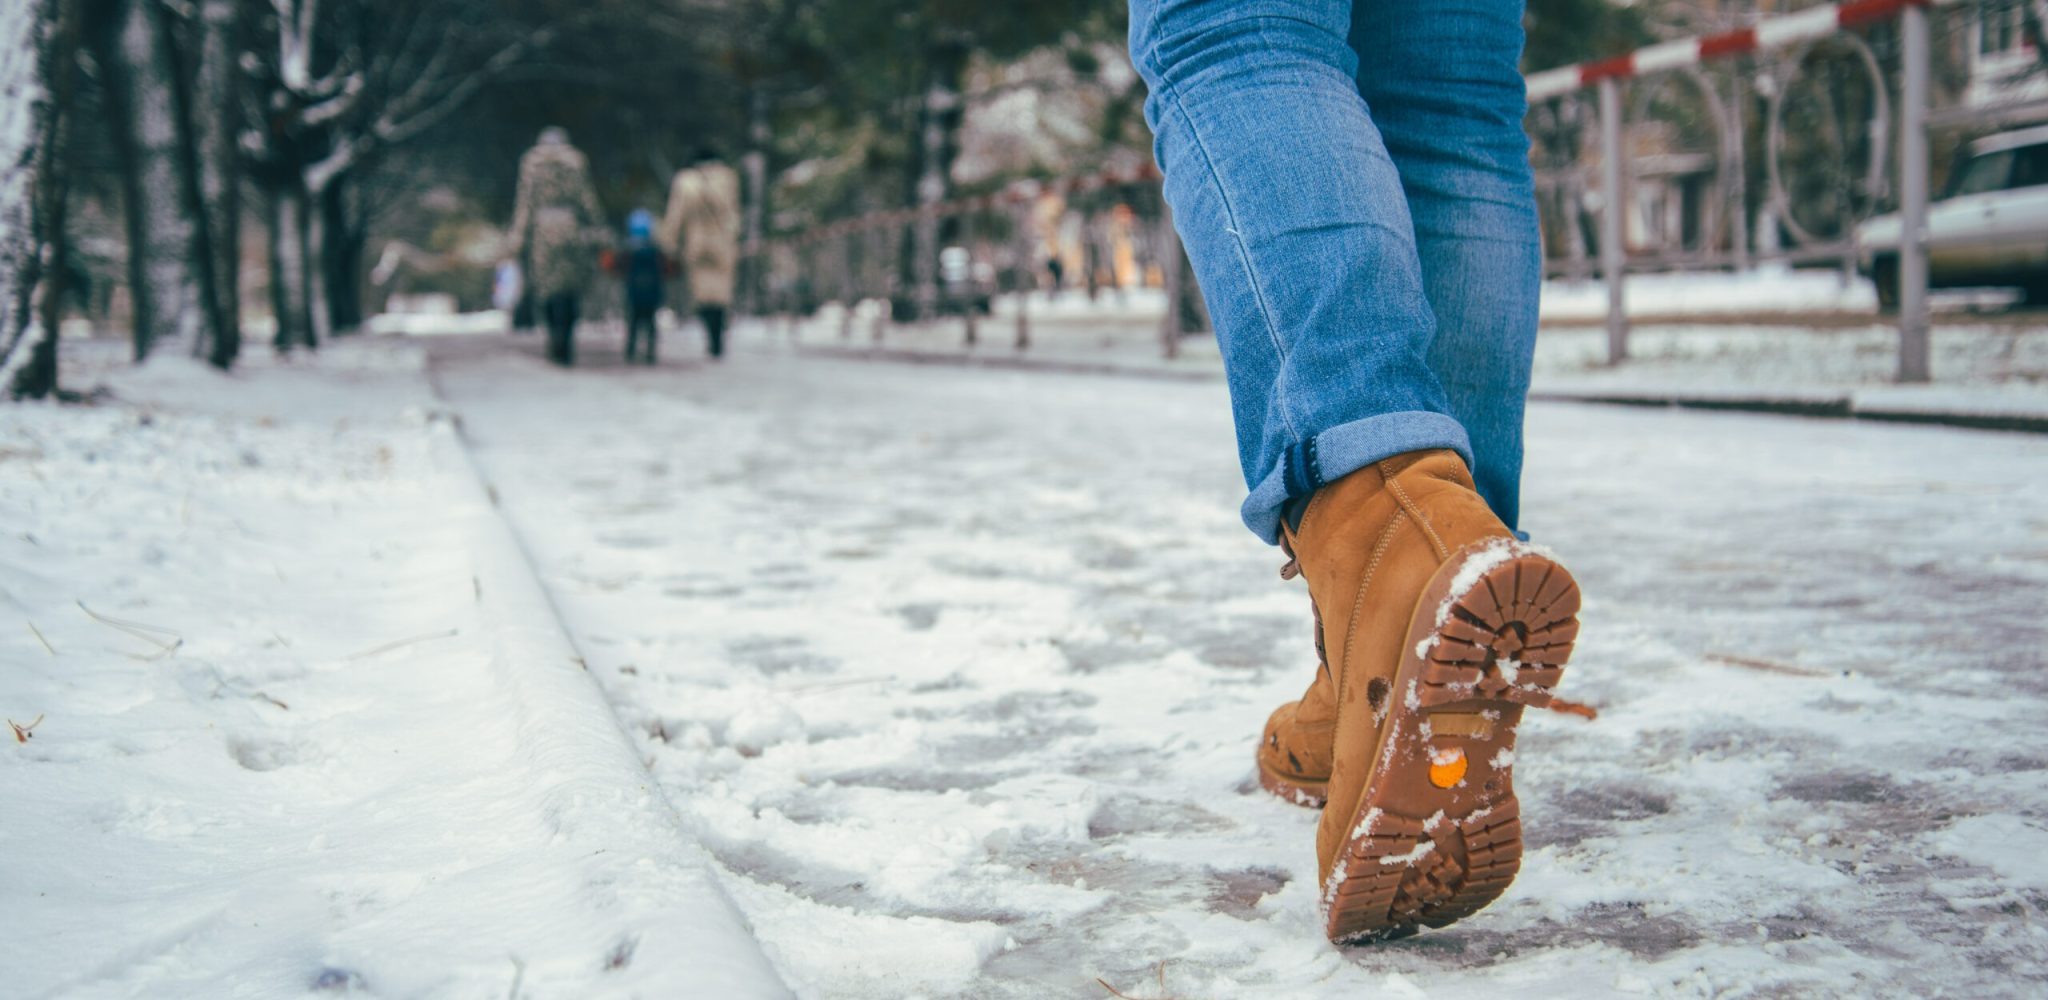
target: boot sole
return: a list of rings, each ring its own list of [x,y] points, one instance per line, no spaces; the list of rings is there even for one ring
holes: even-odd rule
[[[1570,573],[1542,551],[1518,542],[1496,540],[1465,548],[1439,569],[1419,599],[1385,708],[1389,712],[1350,829],[1322,893],[1327,935],[1341,945],[1402,937],[1424,927],[1442,927],[1479,911],[1502,894],[1518,871],[1522,852],[1519,807],[1512,785],[1515,731],[1524,707],[1548,705],[1576,637],[1580,593]]]

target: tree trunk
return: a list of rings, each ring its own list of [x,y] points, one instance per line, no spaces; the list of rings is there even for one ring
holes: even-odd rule
[[[272,305],[276,319],[275,348],[286,354],[298,347],[316,347],[312,323],[309,263],[306,252],[307,207],[305,194],[290,177],[270,190],[268,237],[268,256]]]
[[[44,398],[57,384],[57,352],[54,326],[37,322],[37,300],[52,297],[42,284],[48,249],[61,243],[47,229],[50,183],[62,179],[49,168],[61,103],[48,85],[54,73],[70,67],[70,54],[63,50],[63,21],[57,0],[32,1],[0,7],[0,91],[9,96],[0,105],[0,389],[15,398]]]
[[[357,331],[363,323],[362,258],[367,239],[367,229],[363,220],[352,215],[347,204],[344,178],[337,178],[320,194],[318,210],[322,217],[322,240],[317,258],[324,277],[322,283],[326,291],[329,326],[336,333],[345,334]]]
[[[322,252],[325,246],[325,217],[318,205],[309,200],[302,202],[302,220],[300,255],[306,282],[310,323],[308,347],[328,342],[333,333],[326,276]]]
[[[122,166],[136,360],[142,360],[162,338],[198,337],[209,325],[207,311],[212,299],[203,226],[198,217],[190,133],[167,19],[172,15],[156,0],[103,0],[91,18],[98,65],[103,75],[109,121]]]
[[[194,99],[194,124],[199,202],[202,206],[207,241],[211,248],[210,277],[219,320],[203,349],[207,361],[225,370],[233,365],[241,345],[239,284],[241,203],[237,145],[239,94],[235,54],[239,32],[239,5],[233,0],[202,0],[199,10],[200,44]]]
[[[756,82],[749,93],[748,151],[743,155],[741,165],[745,180],[743,188],[743,231],[742,256],[738,273],[741,281],[736,297],[744,313],[759,313],[766,268],[762,257],[767,191],[767,149],[773,133],[768,119],[769,103],[766,87]]]

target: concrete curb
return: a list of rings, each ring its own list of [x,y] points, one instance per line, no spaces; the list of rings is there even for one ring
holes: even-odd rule
[[[1869,391],[1795,390],[1773,393],[1733,390],[1720,392],[1637,389],[1538,389],[1530,391],[1531,401],[1592,403],[1653,408],[1713,410],[1944,426],[1972,429],[2048,433],[2048,398],[2037,409],[1988,407],[1979,409],[1917,405],[1883,398],[1883,394]],[[1222,380],[1221,368],[1167,368],[1167,362],[1149,365],[1109,361],[1096,362],[1013,354],[990,354],[883,347],[847,347],[796,344],[797,355],[832,359],[1143,378],[1188,382]]]
[[[843,360],[938,365],[961,367],[1149,378],[1170,381],[1220,381],[1223,377],[1222,369],[1196,368],[1170,369],[1160,365],[1142,365],[1114,362],[1094,362],[1014,354],[972,353],[965,351],[936,351],[882,347],[859,348],[799,344],[793,349],[798,355]]]
[[[462,440],[458,419],[437,419],[430,431],[434,463],[450,500],[446,521],[471,557],[478,591],[477,612],[494,671],[521,713],[522,752],[546,785],[538,793],[558,830],[556,845],[585,857],[582,873],[636,929],[631,989],[622,981],[620,995],[644,995],[650,985],[666,996],[757,998],[791,997],[742,916],[709,866],[709,855],[689,833],[622,729],[601,690],[587,671],[556,608],[540,583],[530,556],[496,505],[496,498]]]
[[[1922,407],[1872,398],[1861,392],[1827,393],[1788,392],[1780,394],[1734,392],[1692,393],[1660,390],[1602,389],[1538,389],[1528,395],[1532,401],[1595,403],[1641,407],[1713,410],[1875,421],[2029,433],[2048,433],[2048,401],[2038,409],[1966,409],[1950,407]]]

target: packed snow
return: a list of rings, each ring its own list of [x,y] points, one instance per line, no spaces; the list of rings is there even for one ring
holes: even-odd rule
[[[432,399],[418,350],[388,342],[334,346],[316,360],[281,366],[258,358],[230,378],[173,355],[127,371],[122,344],[75,345],[65,363],[72,385],[112,384],[113,398],[90,406],[0,405],[0,609],[0,713],[23,728],[0,732],[0,965],[10,997],[431,997],[778,996],[782,990],[719,883],[618,730]]]
[[[620,367],[615,332],[592,328],[578,370],[547,367],[531,338],[479,335],[359,340],[291,365],[259,359],[230,379],[171,357],[128,371],[116,343],[68,344],[67,379],[114,390],[94,405],[0,407],[0,594],[17,625],[0,632],[0,712],[25,731],[0,743],[0,967],[19,996],[778,996],[826,998],[1271,997],[1556,995],[2036,995],[2048,982],[2048,630],[2039,613],[2048,573],[2048,439],[2033,435],[1546,403],[1532,406],[1525,527],[1570,565],[1586,590],[1585,631],[1562,693],[1600,708],[1597,720],[1531,712],[1517,756],[1529,855],[1508,896],[1463,924],[1377,947],[1336,950],[1318,934],[1312,813],[1258,790],[1251,747],[1269,708],[1300,693],[1314,664],[1304,591],[1236,521],[1237,479],[1221,382],[883,364],[789,354],[779,333],[750,326],[725,364],[705,363],[685,330],[657,369]]]
[[[1373,948],[1335,950],[1317,932],[1313,813],[1265,795],[1253,780],[1252,745],[1267,711],[1305,686],[1314,663],[1304,591],[1276,577],[1280,558],[1237,525],[1238,480],[1221,383],[851,362],[771,351],[784,334],[748,328],[740,355],[713,366],[675,337],[660,369],[620,368],[615,345],[593,335],[577,371],[546,367],[529,341],[437,338],[436,380],[597,678],[687,824],[715,856],[770,959],[799,995],[819,998],[1129,996],[1584,995],[2036,995],[2048,980],[2048,767],[2042,587],[2048,584],[2048,439],[2018,434],[1559,404],[1532,407],[1525,526],[1570,564],[1586,590],[1585,631],[1562,693],[1600,708],[1597,721],[1532,712],[1517,757],[1529,851],[1520,880],[1497,905],[1456,927]]]

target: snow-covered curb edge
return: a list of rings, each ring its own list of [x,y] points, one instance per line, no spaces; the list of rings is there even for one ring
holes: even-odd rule
[[[791,996],[728,894],[708,867],[709,856],[690,834],[625,735],[597,684],[588,674],[556,609],[540,584],[526,550],[498,510],[452,419],[436,418],[430,430],[435,468],[449,502],[446,523],[471,557],[481,621],[496,673],[521,712],[522,751],[546,786],[536,791],[557,826],[559,843],[588,849],[593,879],[611,887],[638,887],[639,912],[632,915],[641,932],[632,949],[635,964],[660,964],[680,996],[775,998]]]
[[[1969,389],[1952,390],[1939,397],[1916,399],[1912,386],[1904,390],[1875,389],[1846,391],[1788,389],[1760,391],[1740,388],[1685,390],[1655,388],[1546,386],[1540,383],[1529,392],[1530,401],[1596,403],[1646,407],[1728,411],[1921,424],[1974,429],[2048,433],[2048,398],[1999,400],[1987,392],[1971,399]]]

